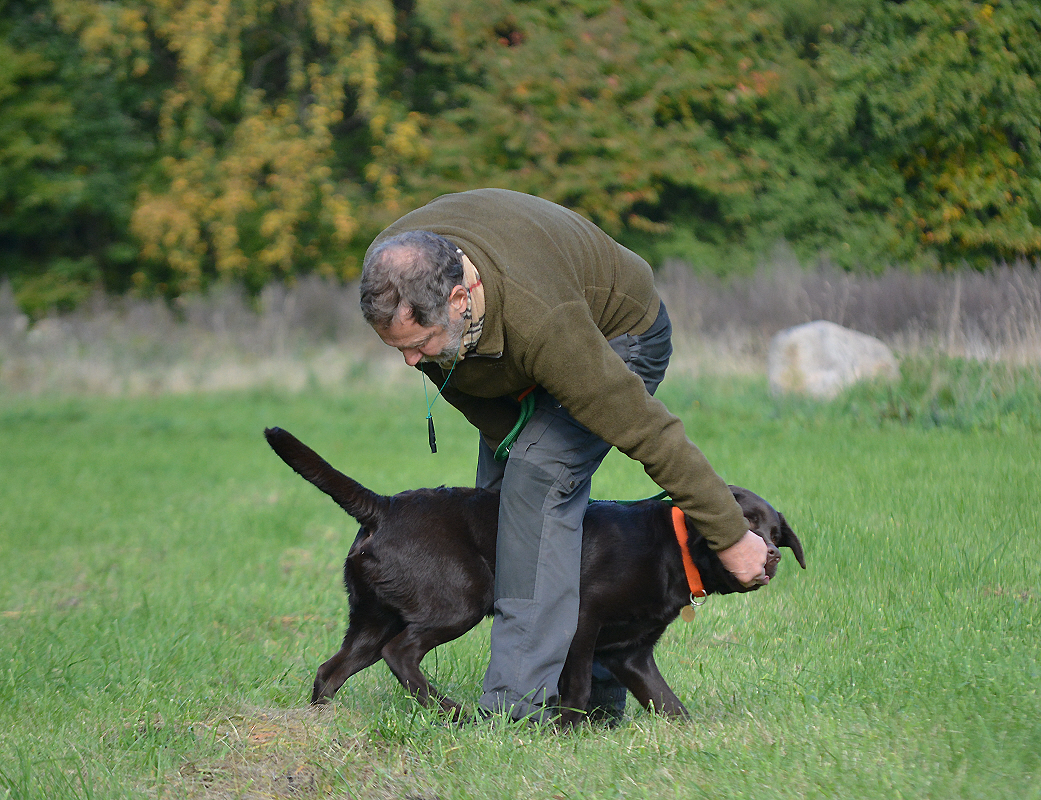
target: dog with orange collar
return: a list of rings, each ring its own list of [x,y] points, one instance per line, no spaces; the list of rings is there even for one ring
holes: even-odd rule
[[[317,669],[311,704],[329,703],[348,678],[382,659],[402,685],[423,705],[436,704],[454,720],[462,720],[462,705],[436,690],[420,669],[420,661],[434,647],[457,638],[477,625],[492,610],[499,495],[488,490],[443,487],[408,491],[389,497],[374,493],[338,471],[284,429],[266,429],[267,442],[291,468],[330,497],[362,525],[345,561],[344,578],[349,598],[349,624],[340,650]],[[653,655],[653,648],[669,624],[683,612],[684,620],[707,595],[754,591],[776,576],[781,547],[791,548],[801,567],[806,568],[802,544],[781,513],[753,492],[734,486],[730,487],[752,531],[763,538],[768,548],[765,582],[747,588],[734,578],[685,516],[668,503],[653,499],[630,504],[600,501],[590,503],[583,524],[579,622],[558,684],[557,721],[565,727],[581,722],[591,713],[590,696],[594,655],[648,710],[682,718],[690,715],[661,674]]]

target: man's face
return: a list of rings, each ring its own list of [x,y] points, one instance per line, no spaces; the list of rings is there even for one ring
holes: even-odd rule
[[[390,325],[376,331],[384,343],[399,350],[409,366],[415,366],[421,362],[434,362],[447,367],[456,361],[468,323],[461,315],[457,315],[450,308],[450,321],[447,327],[438,325],[426,327],[417,324],[410,314],[406,317],[400,310]]]

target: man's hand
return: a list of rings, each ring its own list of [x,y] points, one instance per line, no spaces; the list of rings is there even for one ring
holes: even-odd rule
[[[717,553],[725,568],[734,575],[743,586],[764,585],[770,581],[765,572],[765,568],[767,556],[767,546],[764,540],[752,531],[748,531],[739,541],[730,547]]]

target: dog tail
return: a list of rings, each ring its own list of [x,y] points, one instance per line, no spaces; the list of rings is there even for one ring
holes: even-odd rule
[[[285,430],[277,428],[266,428],[264,432],[267,442],[280,458],[298,474],[329,496],[344,510],[365,527],[376,528],[389,510],[389,498],[375,493],[332,467],[316,453]]]

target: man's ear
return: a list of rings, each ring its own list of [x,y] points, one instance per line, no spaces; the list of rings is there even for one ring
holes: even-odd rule
[[[466,311],[468,298],[464,285],[458,284],[451,291],[448,298],[448,306],[460,319]]]

